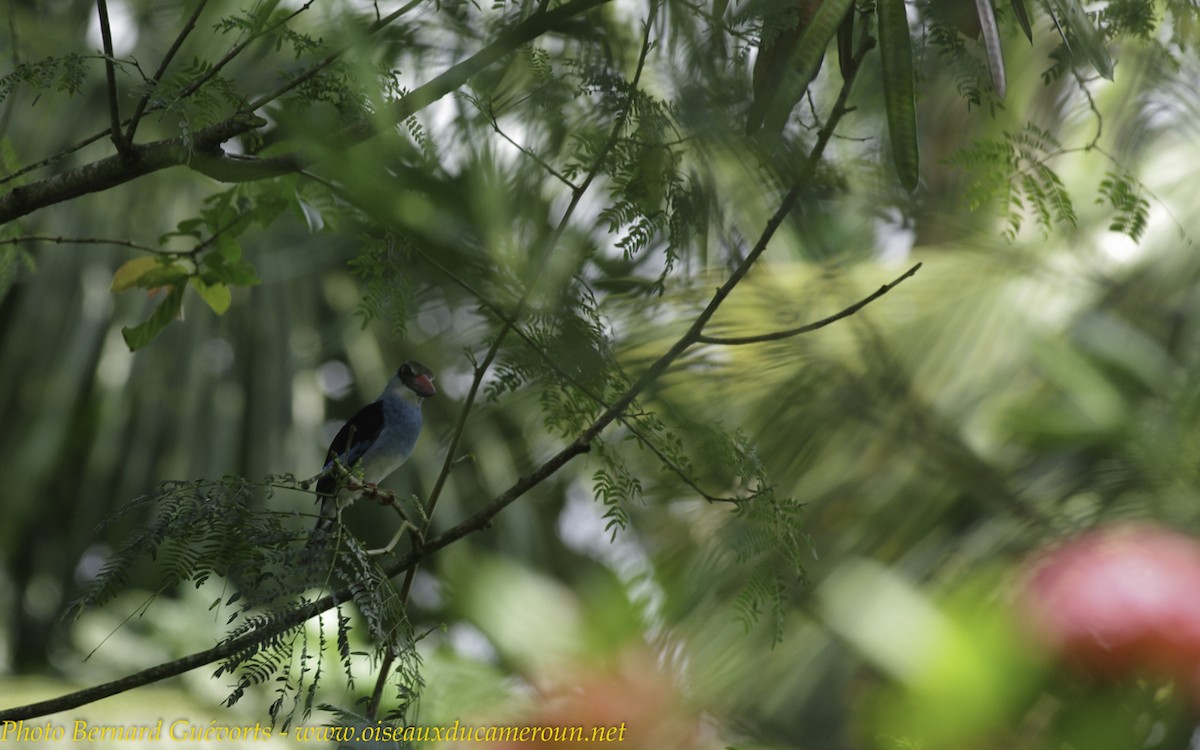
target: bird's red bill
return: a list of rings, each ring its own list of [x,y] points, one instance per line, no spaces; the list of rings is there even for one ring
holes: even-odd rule
[[[425,397],[429,397],[436,394],[436,389],[432,383],[432,379],[427,375],[418,375],[413,380],[414,389],[421,395]]]

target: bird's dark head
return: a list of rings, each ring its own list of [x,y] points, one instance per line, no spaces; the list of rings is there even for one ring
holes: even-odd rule
[[[418,362],[411,360],[403,363],[396,372],[396,377],[421,398],[433,397],[437,392],[433,384],[433,372],[429,368]]]

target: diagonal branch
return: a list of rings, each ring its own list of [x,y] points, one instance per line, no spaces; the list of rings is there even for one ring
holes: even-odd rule
[[[832,315],[814,322],[791,329],[763,334],[738,337],[715,337],[700,334],[696,343],[727,346],[751,344],[782,340],[817,330],[854,314],[864,307],[886,294],[901,283],[915,274],[921,267],[923,263],[917,263],[905,273],[891,282],[882,286],[870,295]]]
[[[101,191],[168,167],[188,164],[213,152],[226,140],[264,125],[266,121],[254,116],[238,115],[192,134],[158,141],[129,149],[125,155],[117,154],[39,181],[16,187],[0,197],[0,225],[41,208],[94,192]]]
[[[127,126],[124,139],[127,144],[132,144],[138,126],[156,87],[161,81],[167,69],[187,37],[195,27],[199,17],[207,4],[208,0],[199,0],[194,11],[188,19],[170,47],[164,55],[150,82],[150,87],[137,102],[134,112]]]
[[[569,444],[455,526],[418,546],[383,568],[389,578],[410,570],[439,550],[488,526],[497,514],[549,478],[574,458],[589,451],[593,439],[620,417],[643,391],[669,369],[679,356],[699,341],[705,326],[765,250],[778,228],[796,205],[802,191],[811,178],[835,129],[848,110],[846,104],[855,76],[850,74],[844,81],[830,114],[792,188],[784,197],[754,246],[714,294],[710,301],[680,338],[644,371],[629,389],[602,413]],[[314,601],[310,606],[287,614],[245,634],[225,641],[209,649],[129,675],[123,678],[52,699],[0,711],[0,722],[28,719],[67,710],[161,680],[242,653],[301,625],[305,621],[350,599],[354,584]],[[859,61],[870,46],[864,42],[855,52]]]

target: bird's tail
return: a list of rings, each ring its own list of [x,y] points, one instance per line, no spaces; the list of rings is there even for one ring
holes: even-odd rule
[[[324,477],[317,485],[318,499],[320,503],[320,511],[313,529],[301,553],[300,562],[311,562],[317,558],[323,549],[337,522],[337,515],[336,504],[332,494],[335,490],[332,481],[329,487],[325,487],[325,481]]]

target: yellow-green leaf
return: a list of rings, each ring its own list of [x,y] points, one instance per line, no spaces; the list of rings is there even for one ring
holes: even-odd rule
[[[881,53],[886,110],[893,158],[901,184],[910,192],[916,188],[919,180],[919,156],[916,124],[914,71],[910,33],[904,0],[878,0],[877,5],[879,40]]]
[[[229,309],[231,302],[231,291],[224,283],[207,284],[198,277],[191,277],[190,283],[202,300],[218,315],[222,315]]]
[[[134,287],[143,275],[160,267],[159,260],[152,256],[141,256],[130,260],[121,265],[114,274],[110,288],[112,292],[120,292]]]

